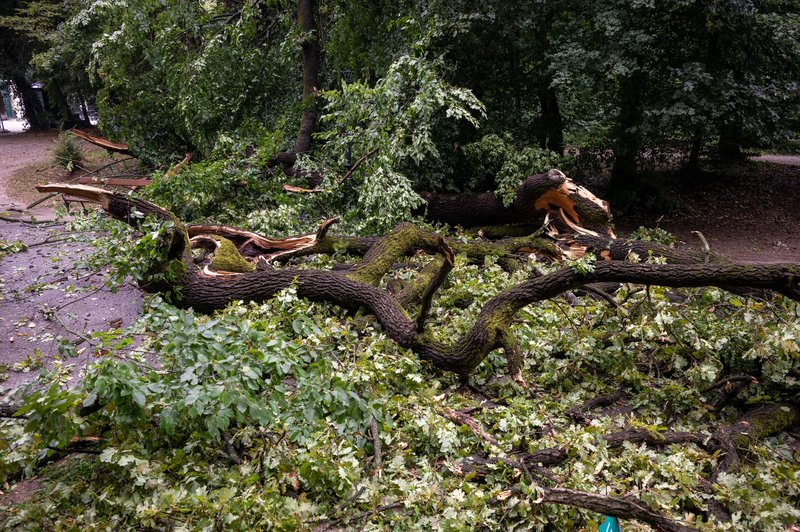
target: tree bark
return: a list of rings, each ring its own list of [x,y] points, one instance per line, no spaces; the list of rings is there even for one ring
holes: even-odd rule
[[[304,153],[309,151],[311,146],[311,137],[315,128],[317,116],[316,110],[315,97],[317,91],[319,70],[319,39],[315,16],[316,11],[315,0],[297,0],[298,23],[304,35],[302,47],[303,67],[303,98],[305,105],[298,134],[293,151],[297,153]]]
[[[320,51],[318,29],[316,23],[316,0],[297,0],[297,11],[298,25],[304,36],[302,44],[303,90],[302,94],[304,106],[300,124],[294,145],[291,150],[277,153],[270,162],[270,166],[281,165],[287,175],[295,175],[293,167],[297,159],[297,155],[310,151],[312,136],[316,126],[317,116],[317,111],[315,98],[319,81]]]
[[[543,131],[543,135],[540,139],[540,147],[557,153],[563,157],[564,151],[563,123],[556,93],[552,87],[548,86],[541,91],[539,98]]]
[[[99,203],[109,214],[137,228],[144,218],[139,213],[172,222],[163,239],[165,250],[163,262],[139,285],[148,292],[168,292],[179,288],[180,296],[179,305],[208,313],[237,300],[265,301],[287,287],[294,286],[299,296],[355,309],[362,306],[372,313],[393,340],[442,369],[464,375],[471,373],[489,353],[508,344],[510,325],[518,311],[528,305],[592,283],[603,282],[624,282],[680,287],[715,286],[724,288],[730,286],[771,290],[800,301],[800,264],[749,265],[725,262],[702,264],[640,264],[616,260],[598,261],[592,271],[578,271],[570,267],[528,280],[498,294],[487,302],[471,327],[463,336],[448,344],[435,340],[427,331],[419,332],[416,323],[396,299],[377,286],[393,265],[415,248],[441,249],[440,240],[430,243],[431,235],[410,225],[403,225],[373,245],[360,263],[343,271],[286,268],[241,272],[218,272],[196,265],[191,257],[189,234],[181,222],[171,213],[140,199],[81,185],[41,185],[36,188],[42,192],[63,192]],[[173,261],[181,261],[181,268],[175,268]]]
[[[611,215],[607,202],[600,199],[586,189],[576,184],[557,169],[546,173],[538,174],[530,177],[518,187],[515,200],[510,206],[506,207],[499,198],[490,192],[449,194],[439,193],[421,193],[427,204],[426,219],[468,227],[492,224],[530,223],[535,220],[541,222],[548,212],[562,213],[570,223],[598,234],[613,235],[610,231]]]
[[[643,81],[640,73],[622,79],[618,92],[619,115],[613,129],[614,144],[613,148],[614,160],[610,185],[610,194],[613,199],[626,207],[631,205],[635,200],[640,187],[637,177],[637,159],[641,146],[642,139],[640,130],[641,126],[643,109],[642,100]]]

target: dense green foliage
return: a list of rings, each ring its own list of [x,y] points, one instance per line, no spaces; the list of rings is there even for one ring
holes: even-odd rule
[[[198,159],[220,157],[226,140],[255,145],[265,135],[275,138],[275,152],[291,147],[303,107],[302,43],[309,38],[318,41],[322,50],[318,76],[320,96],[341,91],[340,105],[319,122],[311,156],[327,178],[346,173],[345,151],[353,162],[378,147],[381,154],[371,162],[377,188],[391,182],[396,208],[389,219],[406,217],[420,190],[496,189],[495,177],[480,179],[464,148],[487,135],[511,136],[515,150],[538,148],[582,155],[581,169],[591,176],[614,169],[611,193],[622,207],[634,202],[645,184],[636,172],[680,165],[696,168],[704,146],[733,157],[743,148],[777,146],[794,135],[798,124],[799,7],[795,0],[745,1],[684,0],[677,2],[621,0],[610,2],[541,1],[527,5],[496,1],[478,3],[437,0],[390,2],[314,2],[316,29],[305,35],[298,27],[295,3],[282,0],[182,2],[81,0],[66,2],[20,0],[7,7],[0,24],[28,40],[15,39],[16,66],[0,66],[0,73],[22,72],[32,53],[35,76],[63,95],[79,94],[96,98],[105,134],[130,143],[142,160],[167,166],[192,150]],[[414,85],[390,87],[405,58],[418,70],[406,70],[429,94],[407,110],[405,127],[372,91],[414,89]],[[480,101],[486,110],[479,123],[446,113],[454,100],[476,110],[475,103],[462,99],[467,95]],[[367,183],[361,196],[349,203],[355,215],[377,216]],[[376,122],[387,125],[385,133],[367,143],[359,131],[373,129]],[[421,152],[404,165],[397,143],[411,143],[401,149]],[[426,143],[402,136],[405,132],[430,136]],[[435,79],[436,90],[426,88],[426,79]],[[355,106],[368,104],[372,117]],[[341,82],[355,78],[351,89]],[[369,222],[364,229],[382,226]]]
[[[701,390],[724,376],[743,373],[759,374],[759,384],[747,388],[741,399],[751,403],[795,399],[800,389],[798,350],[800,330],[795,302],[748,300],[716,290],[680,290],[685,303],[674,305],[675,291],[623,286],[616,296],[625,302],[618,309],[589,299],[575,307],[558,298],[523,310],[514,328],[526,356],[523,373],[531,388],[522,389],[506,377],[503,357],[491,355],[466,385],[451,375],[439,373],[390,340],[370,318],[298,299],[291,288],[265,304],[236,303],[210,317],[178,309],[156,297],[149,300],[144,316],[129,330],[112,330],[93,334],[97,358],[79,384],[63,387],[70,365],[70,350],[30,388],[17,392],[29,421],[3,421],[3,472],[9,473],[77,437],[102,436],[96,454],[77,457],[45,476],[48,496],[6,509],[7,525],[49,528],[153,527],[194,529],[214,525],[237,530],[268,528],[292,529],[332,520],[353,527],[457,529],[554,526],[562,530],[596,526],[601,516],[564,507],[536,505],[536,487],[510,465],[492,464],[483,480],[462,472],[461,460],[475,454],[500,458],[519,448],[530,452],[564,444],[570,458],[554,470],[562,486],[593,492],[636,495],[654,507],[698,525],[705,496],[698,489],[698,475],[707,475],[720,458],[691,443],[658,448],[629,444],[611,450],[601,436],[623,428],[691,431],[707,435],[739,414],[731,407],[715,413],[708,404],[715,394]],[[785,434],[752,444],[745,464],[720,478],[712,492],[734,512],[732,528],[771,531],[798,520],[798,438]],[[531,274],[526,268],[509,275],[491,260],[476,266],[459,256],[452,278],[435,301],[431,329],[444,338],[462,333],[488,298]],[[595,415],[590,425],[578,424],[566,414],[571,407],[621,387],[627,391],[624,403]],[[465,409],[500,443],[491,445],[441,415],[444,408]],[[381,440],[382,471],[374,473],[373,417]],[[98,412],[80,418],[74,408],[96,401],[106,406]],[[308,267],[329,267],[332,259],[319,257]],[[396,503],[396,509],[374,514],[370,508]],[[522,493],[509,496],[504,492],[521,481]],[[476,388],[489,396],[494,404],[486,405]]]

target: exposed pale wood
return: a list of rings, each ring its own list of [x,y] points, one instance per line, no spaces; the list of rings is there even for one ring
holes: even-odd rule
[[[186,152],[184,159],[168,170],[165,175],[168,177],[172,177],[178,174],[179,171],[184,167],[192,160],[193,156],[193,152]]]
[[[103,138],[94,136],[77,129],[71,129],[70,133],[79,138],[113,152],[130,155],[132,154],[129,148],[128,144],[113,142]]]

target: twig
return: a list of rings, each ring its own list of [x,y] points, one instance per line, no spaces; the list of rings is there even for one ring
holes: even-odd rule
[[[12,223],[19,223],[25,225],[29,225],[34,227],[45,226],[50,226],[63,225],[63,222],[56,222],[52,220],[35,220],[31,219],[27,220],[23,220],[5,216],[0,214],[0,220]]]
[[[702,390],[702,393],[706,393],[725,386],[726,388],[728,384],[733,383],[741,382],[753,384],[758,384],[758,380],[754,376],[748,375],[742,374],[744,375],[736,375],[725,378],[718,381]]]
[[[694,234],[700,239],[703,245],[703,249],[705,256],[704,260],[704,264],[708,264],[710,259],[710,254],[711,252],[710,247],[706,239],[703,234],[699,231],[690,231]]]
[[[65,308],[73,304],[83,300],[91,296],[96,294],[101,291],[104,287],[97,287],[83,295],[65,303],[54,309],[56,312]]]
[[[120,163],[125,162],[137,159],[134,157],[128,157],[119,160],[113,161],[92,171],[86,170],[97,175],[103,170],[110,167]]]
[[[379,477],[381,475],[382,465],[382,454],[380,437],[375,416],[373,415],[370,421],[370,430],[373,441],[374,453],[374,459],[373,463],[374,467],[374,475]]]
[[[336,186],[340,185],[350,177],[351,177],[355,170],[368,159],[377,152],[379,151],[379,147],[375,147],[372,149],[357,160],[345,174],[340,178],[336,180]]]
[[[94,231],[86,230],[88,231],[67,231],[61,232],[56,235],[51,235],[41,241],[36,242],[29,244],[27,244],[27,248],[31,248],[49,244],[57,243],[69,240],[73,235],[85,233]]]
[[[598,407],[610,406],[620,399],[624,396],[625,388],[621,387],[609,394],[602,395],[586,401],[580,405],[572,408],[566,412],[567,416],[577,421],[584,423],[589,423],[586,413]]]
[[[618,309],[619,305],[615,299],[609,294],[605,290],[589,285],[584,285],[581,289],[589,294],[593,295],[597,297],[606,301],[610,306]]]
[[[336,506],[336,510],[339,511],[346,507],[357,499],[366,490],[366,486],[361,486],[353,495],[343,502]]]
[[[53,315],[56,320],[61,326],[64,330],[80,339],[80,341],[74,343],[75,346],[77,346],[84,342],[88,343],[90,345],[94,345],[91,338],[86,336],[80,332],[74,330],[68,327],[61,318],[58,313],[59,312],[54,312]]]
[[[50,199],[54,197],[59,194],[54,192],[55,193],[50,193],[26,206],[25,210],[29,210]]]

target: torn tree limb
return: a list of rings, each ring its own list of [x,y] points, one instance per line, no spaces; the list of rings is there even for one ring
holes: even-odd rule
[[[418,332],[423,332],[426,320],[431,307],[433,295],[436,291],[446,280],[447,276],[454,266],[454,258],[453,251],[448,247],[443,238],[440,238],[440,247],[443,258],[440,266],[423,291],[421,295],[421,304],[416,323]]]
[[[192,261],[188,231],[172,214],[146,201],[107,191],[76,185],[46,185],[37,187],[42,192],[64,192],[97,202],[113,216],[137,228],[147,214],[171,222],[165,242],[167,260],[181,259],[184,264],[171,286],[164,286],[163,271],[160,282],[143,281],[143,290],[163,291],[180,287],[182,298],[178,304],[206,312],[222,308],[236,300],[265,301],[287,287],[295,286],[300,297],[331,303],[347,308],[363,307],[373,314],[393,340],[442,369],[465,375],[473,371],[489,353],[503,346],[516,313],[526,306],[587,284],[601,282],[621,282],[679,287],[715,286],[736,286],[771,290],[800,301],[800,264],[769,264],[757,265],[730,263],[688,264],[638,264],[622,261],[598,261],[593,271],[578,271],[569,267],[525,281],[498,294],[486,303],[469,330],[459,338],[449,343],[438,341],[427,331],[419,332],[416,324],[398,302],[378,285],[394,263],[413,249],[438,247],[438,238],[411,225],[404,225],[374,243],[360,263],[344,271],[287,268],[252,271],[221,276],[212,275]]]
[[[457,194],[425,193],[420,194],[427,203],[427,219],[467,227],[491,224],[530,223],[534,220],[542,220],[549,211],[558,214],[562,213],[567,223],[587,230],[598,235],[613,236],[611,229],[611,214],[608,204],[583,187],[575,183],[558,170],[552,170],[546,173],[531,176],[518,187],[514,201],[507,208],[494,193],[461,193]]]
[[[69,132],[76,137],[103,148],[109,151],[127,155],[133,155],[129,148],[128,144],[120,143],[116,143],[103,138],[94,136],[77,129],[73,129]]]

